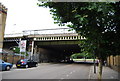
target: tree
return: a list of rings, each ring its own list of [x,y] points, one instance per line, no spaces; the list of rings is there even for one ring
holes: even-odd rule
[[[86,58],[93,59],[93,54],[88,53],[84,52],[80,53],[76,53],[72,55],[71,56],[72,59],[82,58]]]
[[[18,47],[14,47],[13,49],[14,53],[18,53],[19,55],[20,51],[20,48]]]
[[[58,25],[63,25],[68,22],[72,23],[68,25],[68,27],[73,28],[77,33],[86,38],[86,40],[80,44],[83,44],[83,50],[86,50],[92,53],[93,51],[98,58],[99,60],[99,74],[98,79],[101,79],[102,73],[102,63],[107,56],[112,55],[120,54],[119,50],[120,42],[120,22],[120,2],[100,2],[102,3],[96,2],[77,2],[79,3],[73,2],[44,2],[40,4],[39,5],[39,6],[48,7],[50,8],[51,14],[52,14],[55,21],[55,23],[60,24]],[[88,45],[87,46],[87,47],[84,46]]]

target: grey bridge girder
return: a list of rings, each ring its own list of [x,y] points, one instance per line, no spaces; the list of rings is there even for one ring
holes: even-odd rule
[[[25,36],[27,40],[31,39],[29,40],[34,41],[35,45],[34,44],[34,49],[36,45],[38,48],[36,48],[41,50],[43,48],[44,50],[42,52],[43,55],[48,55],[46,56],[45,57],[53,55],[54,56],[55,54],[55,57],[57,53],[58,56],[57,57],[61,56],[62,55],[66,56],[67,55],[71,55],[69,54],[75,53],[80,51],[80,49],[79,44],[78,46],[80,40],[84,40],[84,38],[83,38],[79,35],[76,33],[71,33],[67,34],[52,34],[36,35],[31,35]],[[9,42],[13,41],[11,42],[19,41],[19,40],[24,38],[24,36],[20,37],[10,37],[12,38],[8,37],[8,38],[6,37],[4,41],[5,42]],[[41,55],[41,51],[38,51],[37,54]],[[51,52],[50,54],[52,55],[47,54],[49,53],[50,50]],[[50,59],[49,57],[48,59]]]

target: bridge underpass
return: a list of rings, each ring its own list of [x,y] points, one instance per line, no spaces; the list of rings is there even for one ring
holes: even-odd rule
[[[3,49],[5,48],[6,49],[11,49],[16,46],[17,46],[19,45],[15,42],[17,41],[13,41],[11,42],[4,42]]]
[[[80,46],[78,44],[79,41],[45,41],[47,42],[43,41],[39,42],[41,41],[35,41],[35,45],[37,45],[37,49],[38,49],[37,53],[39,54],[40,62],[59,62],[66,59],[67,58],[69,58],[72,54],[77,53],[81,52],[80,51]]]
[[[68,30],[70,29],[62,28],[64,29],[60,28],[62,29],[57,29],[41,30],[25,31],[24,30],[23,34],[18,35],[20,36],[13,34],[11,34],[5,35],[4,41],[4,45],[5,49],[7,46],[7,48],[12,47],[17,45],[18,47],[17,42],[20,42],[22,40],[27,40],[26,50],[31,53],[28,55],[30,56],[34,59],[36,59],[40,62],[45,62],[60,61],[66,59],[66,57],[71,57],[69,56],[75,53],[79,53],[80,51],[80,47],[78,45],[80,40],[84,40],[86,38],[81,37],[81,36],[74,32],[69,32]],[[33,44],[34,41],[34,46]],[[59,31],[61,32],[58,32]]]

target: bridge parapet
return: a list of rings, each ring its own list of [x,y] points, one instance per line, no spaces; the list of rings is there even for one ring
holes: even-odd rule
[[[11,42],[16,41],[20,41],[21,38],[4,38],[4,42]]]
[[[28,37],[33,36],[31,37],[36,36],[42,36],[45,35],[43,36],[48,35],[46,36],[51,35],[53,36],[54,35],[58,35],[63,34],[61,35],[65,34],[69,35],[70,34],[76,33],[74,30],[70,31],[68,31],[72,29],[68,28],[57,28],[55,29],[48,29],[34,30],[26,30],[21,33],[5,34],[4,37],[4,38],[8,38],[11,37],[9,38],[16,37],[30,36]]]
[[[43,41],[56,40],[76,40],[81,39],[81,40],[86,38],[83,38],[79,35],[76,33],[73,34],[62,34],[52,35],[48,35],[38,36],[34,37],[34,40],[37,41]]]
[[[54,29],[48,29],[34,30],[29,30],[23,31],[23,35],[25,36],[34,35],[47,35],[50,34],[48,35],[53,34],[51,35],[56,34],[65,34],[72,33],[76,33],[75,30],[69,31],[72,29],[70,28],[56,28]]]
[[[8,34],[3,37],[5,37],[4,41],[19,41],[20,39],[21,37],[21,39],[25,37],[28,39],[29,39],[29,38],[34,40],[35,41],[40,41],[55,40],[76,40],[81,39],[79,40],[86,39],[76,33],[75,31],[67,31],[71,29],[69,28],[58,28],[56,29],[50,29],[36,30],[25,31],[22,33],[12,34]],[[31,33],[32,32],[34,33]]]
[[[35,41],[49,41],[54,40],[52,41],[57,40],[81,40],[86,39],[76,33],[73,34],[52,34],[48,35],[50,34],[46,35],[36,35],[32,36],[34,35],[27,36],[27,39],[31,38]],[[3,40],[7,42],[8,41],[18,41],[23,37],[10,37],[12,38],[8,37],[10,38],[6,38]]]
[[[23,37],[23,33],[15,33],[11,34],[6,34],[5,33],[4,38],[14,38],[19,37]]]

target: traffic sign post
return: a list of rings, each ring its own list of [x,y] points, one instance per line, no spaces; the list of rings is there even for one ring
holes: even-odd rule
[[[20,50],[20,55],[22,58],[22,53],[21,55],[22,52],[26,53],[26,46],[27,40],[20,40],[19,44]]]

